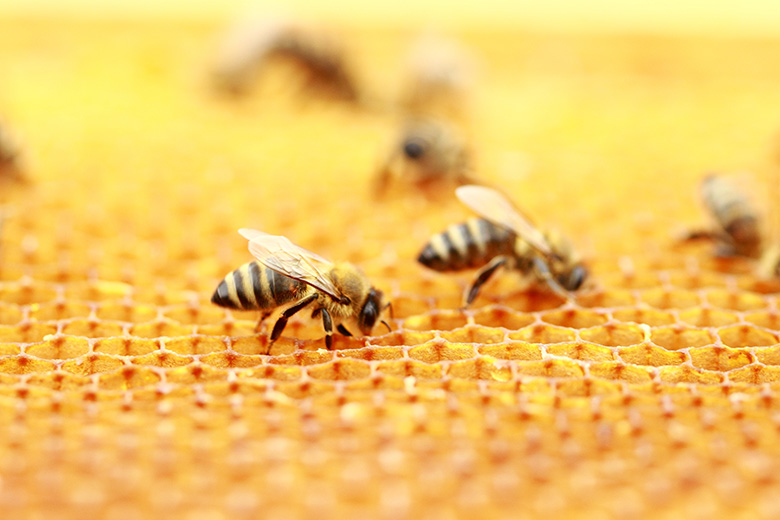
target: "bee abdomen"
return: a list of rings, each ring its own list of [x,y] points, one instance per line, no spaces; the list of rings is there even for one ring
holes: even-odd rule
[[[464,269],[480,267],[496,256],[511,251],[514,237],[511,233],[483,219],[474,219],[451,226],[443,232],[433,236],[418,257],[418,262],[433,270],[442,271],[454,271]]]
[[[303,283],[266,268],[257,262],[249,262],[230,273],[220,282],[211,299],[212,303],[224,307],[237,310],[269,310],[299,298],[307,286]]]

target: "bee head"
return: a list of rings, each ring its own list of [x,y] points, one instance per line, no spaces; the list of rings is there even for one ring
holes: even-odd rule
[[[403,149],[404,155],[408,158],[412,160],[417,160],[421,158],[425,155],[427,146],[425,142],[420,139],[416,137],[411,137],[406,139],[403,143]]]
[[[559,274],[557,278],[558,283],[565,289],[569,291],[576,291],[581,287],[588,275],[587,269],[581,264],[575,264],[572,268]]]
[[[370,334],[380,315],[382,307],[382,303],[383,293],[380,291],[372,287],[369,291],[358,316],[358,325],[363,335],[370,335]]]

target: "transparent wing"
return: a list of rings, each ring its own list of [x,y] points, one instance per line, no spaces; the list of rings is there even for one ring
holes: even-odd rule
[[[288,277],[304,282],[336,299],[341,299],[342,295],[332,282],[326,273],[330,270],[333,264],[316,254],[296,245],[285,237],[268,234],[257,230],[242,228],[238,232],[249,241],[248,248],[252,255],[264,266]]]
[[[525,240],[533,247],[545,255],[552,255],[552,250],[542,232],[537,229],[528,219],[519,212],[506,197],[496,190],[482,186],[468,185],[456,188],[456,195],[460,200],[479,215],[495,224],[502,226],[515,233]]]

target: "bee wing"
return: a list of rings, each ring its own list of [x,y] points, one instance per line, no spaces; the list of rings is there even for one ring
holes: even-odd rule
[[[526,240],[530,245],[545,255],[552,255],[552,250],[543,233],[534,226],[527,217],[523,216],[512,204],[508,199],[499,192],[490,188],[474,185],[469,185],[456,188],[456,195],[461,201],[478,214],[493,223],[504,227]]]
[[[249,241],[248,248],[254,257],[266,267],[286,276],[303,282],[327,294],[335,299],[341,299],[342,295],[330,279],[326,273],[333,264],[320,256],[301,247],[296,245],[285,237],[268,234],[257,230],[242,228],[238,232]]]

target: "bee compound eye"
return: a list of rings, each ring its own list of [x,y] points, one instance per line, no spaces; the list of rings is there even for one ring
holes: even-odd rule
[[[411,139],[404,142],[403,149],[406,156],[411,159],[418,159],[422,157],[425,152],[425,148],[423,144],[416,140],[411,140]]]

